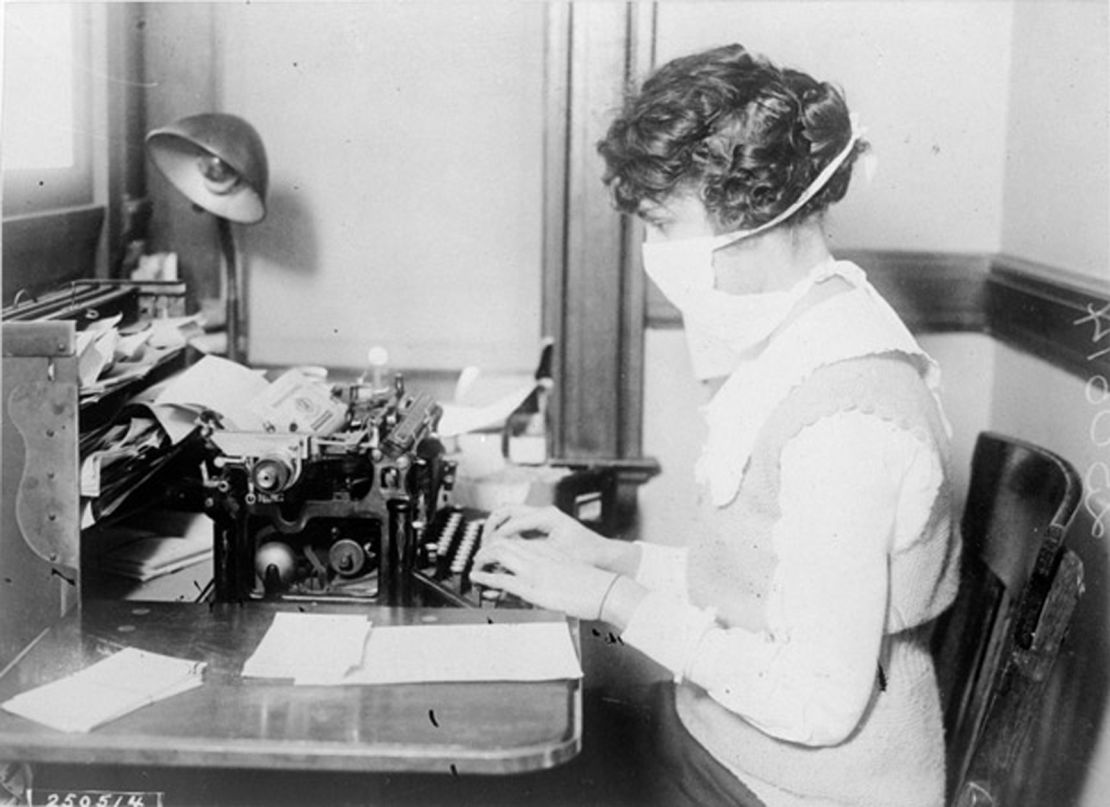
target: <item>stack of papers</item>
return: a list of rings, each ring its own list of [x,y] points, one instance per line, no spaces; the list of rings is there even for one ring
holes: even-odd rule
[[[76,347],[80,396],[82,403],[94,401],[134,380],[144,378],[154,369],[180,352],[186,346],[189,335],[199,333],[201,329],[196,317],[163,318],[120,329],[121,316],[117,315],[104,320],[98,320],[76,335]]]
[[[245,663],[242,672],[243,677],[255,677],[293,679],[295,684],[339,684],[345,675],[360,663],[372,623],[363,615],[312,614],[279,612],[253,654]]]
[[[123,716],[141,707],[200,686],[205,663],[170,657],[133,648],[126,648],[109,657],[67,677],[22,693],[1,704],[0,708],[34,721],[67,732],[85,732]]]

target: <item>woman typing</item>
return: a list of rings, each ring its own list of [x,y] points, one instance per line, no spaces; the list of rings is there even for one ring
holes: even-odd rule
[[[615,205],[646,222],[643,268],[682,314],[693,371],[706,386],[707,441],[696,470],[701,486],[699,530],[666,546],[607,540],[553,509],[510,507],[492,513],[475,567],[497,563],[499,570],[474,572],[471,579],[581,618],[601,618],[620,629],[622,640],[672,671],[675,681],[661,693],[656,796],[661,804],[824,805],[942,805],[944,756],[939,701],[923,628],[954,598],[959,544],[950,510],[947,425],[938,401],[937,368],[858,268],[831,256],[821,214],[847,192],[854,160],[868,148],[840,90],[733,45],[675,60],[659,69],[627,103],[599,146]]]

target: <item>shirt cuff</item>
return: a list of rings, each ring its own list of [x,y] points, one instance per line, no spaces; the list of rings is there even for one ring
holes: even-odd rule
[[[686,586],[687,548],[670,546],[641,541],[635,542],[641,552],[639,565],[634,576],[635,581],[651,590],[669,593],[686,599]]]
[[[621,636],[622,641],[639,650],[674,673],[678,681],[686,676],[688,667],[696,657],[696,651],[704,635],[716,625],[716,615],[713,609],[701,609],[692,605],[683,597],[658,591],[650,591],[637,607]]]

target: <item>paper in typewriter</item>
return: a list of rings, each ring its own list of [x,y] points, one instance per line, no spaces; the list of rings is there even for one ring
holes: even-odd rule
[[[0,708],[42,724],[67,732],[86,732],[144,706],[203,685],[204,662],[175,658],[132,648],[126,648],[72,675],[21,693],[1,704]]]

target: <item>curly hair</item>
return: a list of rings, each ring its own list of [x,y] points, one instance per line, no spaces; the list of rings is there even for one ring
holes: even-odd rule
[[[672,60],[649,77],[637,94],[631,94],[597,147],[606,164],[604,180],[619,211],[637,214],[645,203],[659,204],[675,194],[696,193],[721,229],[756,227],[776,217],[798,199],[825,166],[847,146],[852,136],[848,107],[841,89],[796,70],[781,68],[735,44]],[[857,141],[849,156],[821,190],[796,214],[800,219],[819,213],[846,195],[854,160],[869,147],[864,141]]]

